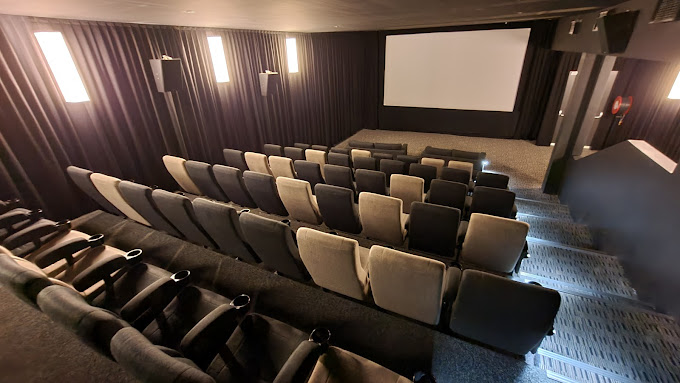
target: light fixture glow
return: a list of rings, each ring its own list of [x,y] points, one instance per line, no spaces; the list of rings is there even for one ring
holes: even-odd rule
[[[66,102],[71,103],[84,102],[90,100],[84,85],[61,32],[36,32],[34,34],[53,74],[60,90]]]
[[[669,99],[680,99],[680,72],[679,72],[675,82],[668,96]]]
[[[221,83],[230,81],[228,72],[224,50],[221,37],[219,36],[209,36],[208,39],[209,47],[211,55],[216,78],[216,82]]]
[[[296,38],[286,38],[286,46],[288,61],[288,65],[289,73],[297,73],[299,72],[297,52],[296,45]]]

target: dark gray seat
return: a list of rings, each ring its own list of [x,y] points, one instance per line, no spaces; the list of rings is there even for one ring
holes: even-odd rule
[[[154,201],[163,215],[183,234],[186,239],[197,244],[215,248],[217,247],[207,235],[197,221],[191,202],[187,197],[159,189],[152,191],[152,196]]]
[[[325,223],[329,228],[355,234],[359,234],[362,230],[362,226],[359,218],[358,207],[355,203],[355,195],[353,190],[339,186],[319,184],[315,189],[317,203],[321,214]]]
[[[328,160],[328,164],[340,166],[351,167],[350,155],[346,154],[331,152],[332,153],[328,153],[327,160]]]
[[[233,167],[239,169],[243,172],[249,169],[245,161],[244,152],[239,150],[231,149],[224,149],[223,152],[227,166]]]
[[[211,165],[207,163],[189,160],[185,164],[187,172],[191,178],[198,187],[202,193],[204,195],[217,200],[229,202],[229,200],[217,182]]]
[[[354,187],[352,170],[348,167],[335,165],[330,165],[326,164],[328,165],[324,165],[324,169],[326,181],[327,184],[347,188],[354,192],[355,188]]]
[[[293,161],[298,160],[305,160],[305,149],[300,148],[296,147],[285,147],[284,150],[284,156],[289,158],[293,160]]]
[[[471,180],[470,176],[470,172],[462,169],[453,168],[449,167],[444,167],[441,171],[440,179],[455,182],[461,183],[469,186]]]
[[[265,266],[291,278],[302,280],[307,280],[309,276],[300,258],[295,239],[295,234],[288,224],[256,215],[251,213],[245,212],[240,215],[239,219],[244,236]]]
[[[311,145],[311,149],[316,150],[327,152],[329,151],[329,148],[327,146],[321,145]]]
[[[352,163],[355,170],[356,169],[374,170],[378,170],[378,161],[376,158],[370,157],[355,157]]]
[[[302,150],[311,149],[311,145],[303,143],[299,143],[295,142],[293,146],[297,148],[304,149]]]
[[[402,161],[387,159],[381,159],[380,162],[380,171],[385,173],[388,187],[389,186],[390,180],[392,174],[406,174],[406,164]]]
[[[351,153],[351,148],[344,148],[334,147],[330,149],[330,152],[335,153],[350,155]]]
[[[279,145],[271,144],[265,144],[264,147],[264,154],[267,156],[277,156],[282,157],[284,156],[284,152],[283,148]]]
[[[430,189],[425,200],[430,203],[452,207],[458,209],[463,213],[465,209],[465,201],[467,194],[467,185],[465,184],[438,179],[434,179],[431,183]]]
[[[515,193],[508,190],[481,186],[476,186],[472,198],[469,210],[469,214],[478,213],[486,214],[506,218],[512,218],[513,208],[515,197]]]
[[[99,192],[91,181],[90,176],[94,172],[74,166],[67,167],[67,172],[75,184],[92,199],[98,203],[102,207],[110,213],[123,216],[124,214],[121,212],[112,204]]]
[[[357,169],[355,174],[356,184],[356,193],[367,192],[384,195],[388,195],[386,184],[386,177],[384,172],[361,169]]]
[[[237,211],[230,206],[220,203],[201,198],[196,198],[192,202],[197,219],[222,252],[253,263],[259,262],[259,260],[248,244],[246,243],[241,230]]]
[[[449,326],[452,331],[460,335],[517,355],[524,355],[529,352],[536,352],[545,336],[552,334],[553,324],[561,303],[561,298],[559,292],[534,284],[524,283],[476,270],[467,269],[463,272],[456,299],[452,306]]]
[[[130,206],[134,209],[155,228],[177,237],[182,237],[182,235],[162,213],[158,209],[152,197],[152,189],[147,186],[128,181],[121,181],[118,186],[121,194]]]
[[[314,190],[315,185],[319,183],[325,183],[324,179],[322,175],[321,168],[319,163],[303,160],[295,160],[294,163],[294,167],[297,174],[298,179],[304,180],[310,183],[310,187]]]
[[[213,170],[216,180],[228,199],[237,204],[245,207],[256,208],[258,207],[246,188],[241,170],[237,168],[220,165],[214,165]]]
[[[419,250],[450,258],[454,258],[457,245],[457,235],[462,212],[458,209],[446,206],[420,202],[413,202],[411,206],[409,221],[409,249]]]
[[[410,164],[416,163],[416,164],[420,162],[420,157],[416,156],[404,155],[396,155],[396,160],[402,161],[407,165],[405,166],[410,166]]]
[[[390,160],[394,160],[393,154],[385,153],[374,152],[373,154],[372,152],[372,157],[378,160],[379,162],[384,159]]]
[[[483,172],[478,172],[476,180],[476,186],[488,187],[502,189],[508,189],[509,177],[506,175],[493,173]]]
[[[248,191],[253,200],[260,209],[268,213],[284,216],[288,216],[288,212],[280,199],[276,185],[275,179],[273,176],[250,171],[246,171],[243,175],[243,180]]]
[[[437,178],[437,168],[432,166],[424,165],[416,163],[411,163],[409,167],[409,175],[419,177],[424,180],[424,190],[426,193],[429,189],[432,180]]]

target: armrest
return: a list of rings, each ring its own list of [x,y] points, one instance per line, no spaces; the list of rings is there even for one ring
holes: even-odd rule
[[[293,383],[304,382],[307,376],[312,370],[318,359],[327,349],[327,344],[320,344],[309,340],[300,343],[284,364],[272,383]]]
[[[33,210],[19,209],[15,209],[0,215],[0,228],[4,228],[8,229],[12,226],[23,221],[29,220],[30,222],[34,222],[41,218],[42,218],[42,210]]]
[[[455,300],[460,282],[462,271],[457,267],[453,266],[448,268],[446,271],[445,281],[446,285],[443,294],[443,302],[451,303]]]
[[[528,242],[525,242],[525,244],[521,254],[516,264],[514,269],[515,273],[519,273],[519,271],[521,267],[522,261],[527,258],[530,258],[529,250],[528,246]]]
[[[20,200],[18,199],[10,199],[12,200],[8,200],[0,201],[0,214],[3,214],[13,209],[20,207]]]
[[[132,257],[128,257],[127,254],[102,260],[94,264],[76,276],[72,283],[73,287],[79,292],[83,292],[95,284],[102,280],[108,285],[113,282],[110,275],[126,266],[131,262],[136,262],[136,256]]]
[[[25,244],[33,242],[38,248],[41,244],[40,239],[51,234],[61,233],[70,230],[71,224],[69,220],[55,222],[47,220],[43,220],[17,232],[9,237],[3,242],[4,246],[10,250],[15,249]]]
[[[136,295],[122,307],[120,315],[134,327],[142,330],[152,322],[188,283],[190,274],[189,270],[182,270],[169,277],[162,278],[148,286]]]
[[[34,262],[39,268],[45,268],[57,262],[62,259],[65,259],[69,265],[73,265],[73,259],[72,255],[82,250],[96,247],[102,245],[104,236],[102,234],[98,234],[88,237],[90,238],[76,238],[62,243],[48,250],[36,258]]]

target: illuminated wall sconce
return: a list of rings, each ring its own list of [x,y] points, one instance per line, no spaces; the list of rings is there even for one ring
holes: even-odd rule
[[[43,53],[54,76],[58,86],[66,102],[71,103],[85,102],[90,100],[82,80],[61,32],[35,32],[34,34]]]
[[[221,83],[228,82],[230,81],[228,72],[224,50],[222,42],[222,38],[219,36],[208,36],[209,49],[211,54],[213,65],[214,70],[216,78],[216,82]]]
[[[680,72],[679,72],[674,84],[668,96],[669,99],[680,99]]]
[[[286,38],[286,48],[288,61],[288,65],[289,73],[299,73],[298,60],[296,45],[296,38]]]

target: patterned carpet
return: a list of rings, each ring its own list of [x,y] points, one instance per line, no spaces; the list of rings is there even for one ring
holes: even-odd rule
[[[521,197],[517,197],[515,201],[519,211],[525,214],[527,214],[544,217],[565,220],[571,220],[569,209],[566,205],[557,205],[553,203],[538,202],[533,199],[522,199]]]
[[[530,224],[529,236],[532,237],[555,242],[571,246],[589,249],[593,249],[593,241],[588,228],[584,225],[574,223],[570,221],[557,220],[528,215],[523,215],[520,209],[517,219]]]

